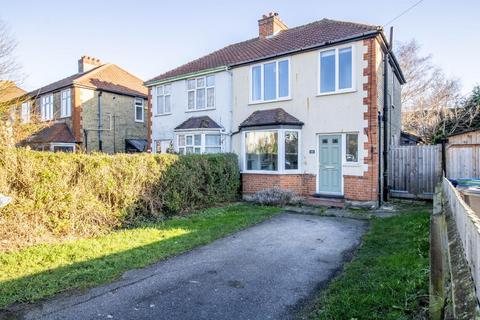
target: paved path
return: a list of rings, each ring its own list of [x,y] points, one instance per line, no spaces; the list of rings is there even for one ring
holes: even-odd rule
[[[119,280],[111,284],[95,288],[83,294],[57,298],[36,307],[24,315],[24,319],[290,319],[303,299],[307,298],[317,288],[325,284],[342,264],[346,253],[359,244],[360,238],[367,228],[366,222],[357,220],[290,214],[282,214],[270,220],[182,255],[158,263],[149,267],[128,272]]]

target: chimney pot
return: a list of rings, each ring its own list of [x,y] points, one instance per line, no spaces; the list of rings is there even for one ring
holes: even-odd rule
[[[78,61],[78,73],[83,73],[102,65],[102,63],[99,59],[85,55],[83,55]]]

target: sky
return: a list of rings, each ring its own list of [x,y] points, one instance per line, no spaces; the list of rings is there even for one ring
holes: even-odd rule
[[[142,79],[147,80],[187,62],[230,44],[258,36],[258,18],[269,12],[277,12],[286,25],[292,27],[326,18],[378,25],[384,25],[415,4],[419,0],[339,0],[335,1],[317,0],[312,1],[292,0],[197,1],[109,0],[56,1],[52,0],[34,1],[17,1],[0,0],[0,18],[8,25],[11,34],[18,44],[15,54],[20,65],[23,79],[22,86],[29,91],[78,72],[77,61],[82,55],[94,56],[104,62],[114,63]],[[480,35],[479,0],[425,0],[393,22],[395,40],[404,42],[415,38],[422,47],[421,54],[432,54],[434,63],[441,67],[447,75],[461,79],[463,93],[469,93],[475,84],[480,84]]]

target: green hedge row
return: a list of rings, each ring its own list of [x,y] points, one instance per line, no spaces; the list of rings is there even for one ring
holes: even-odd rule
[[[218,203],[237,200],[240,181],[236,155],[230,154],[196,155],[181,156],[173,155],[127,154],[108,155],[104,154],[76,154],[39,152],[22,149],[0,149],[0,192],[14,198],[13,202],[0,210],[0,252],[34,244],[102,234],[118,227],[128,226],[140,220],[151,219],[161,219],[166,216],[182,214],[194,209],[211,206]]]

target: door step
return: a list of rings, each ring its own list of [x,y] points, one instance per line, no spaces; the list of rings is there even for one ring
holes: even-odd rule
[[[316,195],[316,196],[307,197],[304,202],[304,204],[308,206],[321,207],[329,207],[344,208],[345,206],[345,201],[343,198],[325,197]]]

